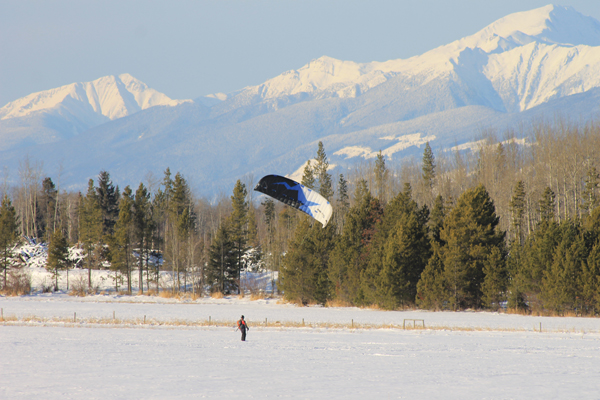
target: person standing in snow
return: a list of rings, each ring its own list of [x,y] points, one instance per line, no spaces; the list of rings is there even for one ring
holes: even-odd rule
[[[249,326],[248,328],[246,321],[244,319],[244,315],[242,315],[240,321],[239,319],[237,323],[238,327],[242,334],[241,339],[243,341],[245,341],[246,337],[246,331],[249,330]]]

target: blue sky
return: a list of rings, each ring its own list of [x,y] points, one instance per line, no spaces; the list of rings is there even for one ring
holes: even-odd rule
[[[0,106],[31,93],[75,82],[90,81],[106,75],[128,73],[174,99],[194,98],[217,92],[229,92],[263,82],[287,70],[300,68],[311,60],[324,55],[339,59],[366,62],[410,57],[476,32],[490,23],[510,13],[528,10],[549,4],[549,0],[423,0],[419,1],[391,0],[209,0],[205,1],[109,0],[66,1],[0,0]],[[573,7],[581,13],[600,19],[600,0],[566,0],[559,4]]]

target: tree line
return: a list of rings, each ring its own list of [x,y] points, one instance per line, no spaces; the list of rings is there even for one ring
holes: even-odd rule
[[[288,300],[304,304],[312,303],[375,306],[387,309],[414,307],[434,309],[495,309],[502,307],[524,310],[597,314],[600,309],[600,230],[599,163],[600,133],[596,124],[574,125],[557,121],[534,125],[526,132],[505,131],[500,140],[494,132],[483,132],[468,152],[459,148],[435,154],[427,142],[421,158],[405,160],[393,165],[379,152],[377,156],[335,177],[331,176],[323,143],[319,143],[316,156],[306,166],[301,183],[321,193],[333,203],[334,215],[326,228],[295,210],[263,197],[259,205],[252,196],[253,175],[238,180],[231,196],[224,196],[212,203],[194,196],[183,176],[166,170],[162,181],[152,191],[142,182],[134,193],[128,186],[121,193],[104,170],[88,187],[87,193],[59,193],[50,178],[41,179],[41,185],[35,186],[36,168],[24,163],[21,186],[5,192],[1,213],[15,214],[14,232],[19,236],[34,236],[50,242],[49,263],[58,272],[64,267],[64,245],[78,243],[87,253],[85,266],[89,271],[107,265],[123,278],[123,285],[131,291],[131,275],[135,270],[148,289],[159,290],[159,270],[169,270],[178,281],[171,289],[236,293],[241,292],[241,273],[249,264],[280,272],[278,286]],[[12,211],[3,211],[12,198],[16,206]],[[63,250],[53,255],[54,243]]]

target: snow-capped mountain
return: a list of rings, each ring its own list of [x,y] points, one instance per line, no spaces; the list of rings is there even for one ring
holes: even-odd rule
[[[2,140],[1,148],[6,148],[7,144],[26,139],[39,143],[45,143],[66,138],[112,120],[118,119],[157,105],[176,106],[184,101],[174,100],[155,90],[128,74],[122,74],[117,76],[111,75],[89,82],[74,83],[53,89],[34,93],[9,103],[0,109],[0,133]],[[43,132],[32,135],[25,128],[15,132],[9,128],[16,125],[22,128],[28,125]],[[14,134],[7,138],[6,130]]]
[[[77,84],[28,96],[3,107],[0,112],[0,138],[6,137],[6,132],[30,132],[39,126],[29,140],[38,143],[55,141],[52,145],[27,147],[30,156],[43,159],[48,167],[61,157],[70,160],[66,181],[82,186],[102,169],[108,170],[121,185],[138,183],[149,170],[158,175],[168,166],[181,172],[202,191],[229,189],[237,179],[247,174],[278,173],[290,175],[314,155],[317,141],[322,140],[332,163],[343,169],[356,161],[374,157],[379,150],[391,160],[422,152],[422,145],[429,140],[434,149],[443,149],[472,141],[477,131],[487,127],[499,130],[543,116],[551,118],[558,112],[579,120],[597,116],[600,96],[600,22],[571,8],[548,5],[538,9],[508,15],[472,35],[411,58],[367,63],[338,60],[323,56],[296,70],[288,71],[261,84],[227,94],[217,94],[175,105],[172,101],[128,76],[112,77],[117,84],[109,84],[111,77],[99,79],[97,84]],[[9,165],[18,165],[18,152],[1,154]],[[43,138],[48,126],[61,137]],[[67,130],[78,126],[88,126],[75,136]],[[12,147],[2,139],[0,148],[7,150]],[[42,113],[44,119],[34,119]]]

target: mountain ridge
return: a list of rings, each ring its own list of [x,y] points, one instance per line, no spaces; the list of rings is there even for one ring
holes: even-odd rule
[[[476,129],[487,128],[502,130],[523,123],[526,119],[566,110],[590,118],[596,117],[595,105],[600,89],[600,23],[570,8],[551,5],[504,17],[473,34],[411,58],[367,63],[337,60],[326,56],[313,60],[297,70],[287,71],[259,85],[250,86],[228,94],[217,94],[179,103],[170,99],[153,104],[148,87],[131,88],[136,78],[110,88],[125,91],[121,102],[99,113],[102,97],[88,103],[98,121],[85,128],[86,120],[76,106],[87,107],[86,102],[65,105],[60,113],[0,119],[0,138],[7,137],[7,132],[18,132],[22,140],[1,140],[2,156],[16,166],[15,156],[7,157],[9,151],[19,148],[45,160],[47,165],[55,165],[57,158],[69,159],[69,155],[76,154],[65,179],[75,185],[83,185],[101,169],[108,170],[127,184],[137,182],[149,171],[159,176],[166,167],[183,172],[196,186],[212,193],[230,186],[243,175],[268,173],[292,174],[313,156],[317,141],[324,141],[332,164],[342,171],[361,161],[370,159],[380,150],[390,161],[417,154],[426,140],[439,150],[473,141]],[[133,101],[140,110],[119,117],[119,110],[134,108]],[[27,123],[34,123],[40,134],[28,133]]]

